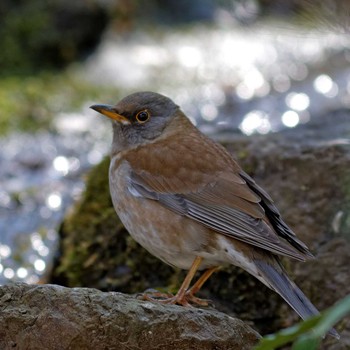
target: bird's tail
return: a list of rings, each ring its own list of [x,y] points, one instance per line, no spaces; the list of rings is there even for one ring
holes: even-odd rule
[[[296,285],[295,283],[290,280],[285,272],[283,267],[278,263],[273,265],[268,262],[260,260],[256,260],[255,264],[264,280],[267,285],[281,296],[298,314],[302,319],[306,319],[312,316],[320,314],[316,308],[311,302],[304,294]],[[339,339],[339,335],[334,328],[329,330],[328,334],[338,339]]]

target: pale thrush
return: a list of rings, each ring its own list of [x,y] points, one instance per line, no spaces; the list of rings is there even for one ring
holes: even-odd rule
[[[152,92],[138,92],[126,97],[114,106],[94,104],[91,108],[112,119],[113,137],[109,175],[110,192],[115,210],[132,237],[152,254],[166,263],[189,271],[177,294],[160,299],[145,297],[160,302],[187,305],[193,302],[204,306],[206,302],[193,296],[220,265],[232,264],[243,268],[277,293],[304,319],[319,313],[314,306],[297,286],[288,277],[279,260],[279,255],[302,261],[313,257],[308,248],[285,223],[270,196],[247,174],[239,166],[226,149],[201,133],[170,98]],[[191,288],[190,283],[197,270],[207,270]],[[337,336],[336,331],[330,330],[331,335]]]

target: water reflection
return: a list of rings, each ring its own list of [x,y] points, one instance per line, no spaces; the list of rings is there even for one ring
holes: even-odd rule
[[[10,204],[11,200],[10,196],[5,192],[0,190],[0,205],[1,207],[5,207],[6,208]]]
[[[53,210],[59,210],[59,207],[60,209],[62,203],[62,199],[59,193],[51,193],[47,198],[46,203],[49,208]]]
[[[36,271],[40,273],[44,271],[46,266],[46,265],[45,261],[41,259],[37,259],[34,263],[34,267]]]
[[[69,167],[69,163],[67,158],[63,156],[57,156],[53,161],[53,167],[54,167],[56,171],[60,172],[64,175],[66,175],[68,173]]]
[[[290,110],[283,113],[282,117],[282,121],[285,126],[290,127],[294,127],[298,125],[300,120],[298,113],[297,113],[294,111]]]
[[[10,256],[11,254],[11,248],[9,246],[2,244],[0,246],[0,258],[6,258]]]
[[[276,92],[283,93],[289,90],[291,86],[291,82],[289,77],[287,76],[289,75],[282,74],[278,74],[277,76],[272,78],[272,83],[273,87]]]
[[[289,93],[286,97],[286,104],[291,108],[298,111],[301,111],[305,110],[309,107],[310,101],[309,96],[304,93],[297,93],[291,92],[293,93]]]
[[[190,46],[184,46],[179,48],[178,55],[179,62],[184,66],[188,68],[194,68],[199,66],[202,62],[202,56],[201,52],[198,48]]]
[[[103,156],[103,154],[99,151],[95,149],[92,149],[88,154],[87,159],[89,163],[89,164],[93,165],[97,164],[102,160]]]
[[[250,135],[256,132],[261,133],[259,134],[264,134],[268,133],[271,129],[271,126],[268,117],[268,115],[262,111],[250,111],[244,118],[241,124],[240,123],[240,128],[242,132],[248,135]]]
[[[36,250],[43,245],[43,242],[41,237],[38,232],[35,232],[30,235],[30,240],[33,248]]]
[[[268,25],[261,23],[248,29],[232,25],[221,28],[195,28],[187,32],[173,32],[162,35],[144,37],[135,34],[130,42],[122,41],[112,33],[89,60],[83,72],[85,78],[99,84],[117,84],[133,91],[151,88],[172,97],[185,111],[196,125],[207,132],[214,133],[221,129],[214,126],[227,125],[226,130],[240,130],[244,133],[261,132],[272,132],[304,122],[333,108],[329,101],[336,98],[335,105],[349,105],[348,90],[348,78],[344,73],[348,68],[350,38],[344,34],[307,28],[295,28],[286,24]],[[254,117],[255,110],[265,114],[263,118]],[[290,112],[295,111],[297,115]]]
[[[330,92],[331,91],[333,86],[333,82],[331,78],[328,75],[322,74],[315,79],[313,84],[316,91],[322,94],[326,94]]]
[[[201,115],[204,120],[209,121],[214,121],[218,116],[218,111],[214,104],[206,104],[201,107]]]
[[[13,278],[15,275],[15,273],[13,269],[11,268],[5,268],[3,272],[4,277],[7,279],[13,279]]]
[[[331,98],[335,97],[338,93],[338,87],[336,83],[334,82],[330,76],[324,74],[319,76],[314,80],[314,86],[315,90],[321,94],[325,95],[326,97]]]
[[[18,278],[23,279],[27,277],[28,276],[28,272],[26,268],[22,267],[20,267],[19,269],[18,267],[16,274]]]

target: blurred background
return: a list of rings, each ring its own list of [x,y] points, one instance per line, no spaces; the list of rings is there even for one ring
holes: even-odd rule
[[[108,153],[111,136],[110,124],[87,107],[95,103],[114,103],[131,92],[146,90],[156,91],[171,97],[203,132],[215,138],[228,139],[243,135],[275,133],[290,128],[297,128],[332,112],[349,115],[350,97],[350,39],[349,35],[350,1],[266,0],[165,0],[50,0],[2,0],[0,4],[0,34],[2,47],[0,60],[0,285],[12,280],[36,283],[45,280],[58,248],[58,228],[65,214],[84,189],[84,175]],[[333,133],[336,140],[338,130],[334,128]]]

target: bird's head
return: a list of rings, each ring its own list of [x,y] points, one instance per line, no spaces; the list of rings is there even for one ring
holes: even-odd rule
[[[151,142],[160,136],[177,115],[181,114],[178,106],[169,98],[157,93],[151,92],[137,92],[124,98],[114,106],[101,104],[91,106],[92,109],[108,117],[112,120],[114,133],[113,146],[118,151]]]

